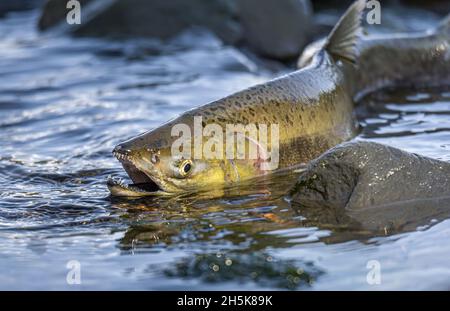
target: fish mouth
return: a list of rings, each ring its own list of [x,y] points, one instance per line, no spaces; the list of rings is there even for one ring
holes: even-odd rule
[[[121,152],[113,151],[113,155],[117,158],[132,181],[132,183],[128,184],[121,178],[108,176],[107,185],[112,196],[134,197],[161,195],[166,193],[155,181],[144,172],[138,169],[138,167],[134,164],[130,155]]]

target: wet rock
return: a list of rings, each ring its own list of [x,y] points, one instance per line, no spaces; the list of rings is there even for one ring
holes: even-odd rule
[[[278,1],[266,0],[238,0],[238,14],[244,30],[244,39],[257,53],[270,57],[280,59],[298,56],[308,41],[311,33],[312,21],[312,9],[309,0],[282,0]]]
[[[90,36],[134,36],[151,37],[164,39],[172,37],[189,28],[198,26],[205,27],[212,31],[226,44],[247,45],[259,54],[274,58],[281,59],[299,56],[302,48],[308,40],[311,26],[311,8],[309,0],[282,0],[278,1],[264,0],[173,0],[169,1],[161,0],[81,0],[82,24],[65,27],[75,35]],[[39,22],[39,29],[44,30],[66,23],[65,18],[68,11],[65,1],[49,0],[45,6]]]
[[[349,217],[354,221],[358,222],[363,229],[384,232],[388,231],[413,230],[418,226],[428,224],[430,220],[448,217],[450,213],[450,164],[403,151],[395,148],[370,142],[349,142],[336,147],[327,152],[312,162],[301,176],[291,193],[294,206],[299,210],[324,210],[336,212],[331,214],[338,215],[345,223],[350,221],[344,217]]]
[[[348,8],[354,1],[355,0],[311,0],[312,4],[315,11],[318,10],[330,9],[330,8],[339,10]]]
[[[51,0],[47,0],[44,5],[42,11],[41,15],[38,22],[38,28],[41,30],[45,30],[52,27],[56,26],[60,23],[65,22],[65,18],[69,10],[66,8],[68,1]],[[86,7],[87,4],[95,0],[78,0],[82,8]]]
[[[163,0],[115,0],[103,2],[107,3],[100,7],[100,11],[93,14],[91,18],[85,19],[80,26],[73,28],[74,35],[93,36],[134,36],[153,37],[165,39],[171,37],[192,26],[204,26],[212,30],[226,43],[233,43],[240,39],[240,31],[239,24],[235,22],[232,3],[225,0],[194,0],[190,1],[178,0],[167,1]],[[39,24],[40,30],[46,30],[59,22],[63,22],[67,11],[65,4],[58,0],[49,0],[43,12]],[[91,11],[91,7],[97,7],[98,0],[85,0],[81,2],[82,20],[85,11]]]
[[[446,13],[447,15],[450,10],[450,5],[449,1],[445,0],[401,0],[400,2],[404,5],[410,5],[425,9],[430,10],[436,13],[445,15]]]
[[[42,4],[43,0],[17,0],[11,1],[2,0],[4,1],[0,1],[0,17],[4,16],[5,15],[10,12],[16,11],[20,11],[32,9]]]

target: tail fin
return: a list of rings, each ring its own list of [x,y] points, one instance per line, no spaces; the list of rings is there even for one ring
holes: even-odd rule
[[[437,29],[437,32],[440,33],[450,35],[450,15],[449,13],[439,25]]]
[[[361,23],[363,12],[366,6],[366,0],[359,0],[351,5],[335,26],[327,38],[324,47],[327,52],[337,59],[343,59],[353,63],[355,63],[359,53],[357,47],[357,43],[362,33],[362,28]]]

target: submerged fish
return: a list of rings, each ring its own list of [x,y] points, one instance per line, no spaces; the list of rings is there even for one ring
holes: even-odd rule
[[[189,111],[161,126],[116,146],[113,152],[135,184],[128,186],[111,178],[108,182],[108,187],[112,195],[125,196],[140,196],[170,194],[199,189],[217,189],[269,173],[263,166],[268,157],[263,151],[277,151],[277,169],[284,169],[308,162],[332,147],[351,138],[356,134],[357,124],[353,113],[354,97],[361,92],[372,87],[396,82],[413,81],[419,73],[447,79],[449,74],[443,67],[448,67],[449,48],[447,23],[440,27],[437,32],[418,39],[416,46],[412,38],[393,38],[371,43],[371,47],[360,53],[357,47],[361,32],[361,21],[366,2],[361,0],[354,3],[343,16],[321,46],[307,62],[307,67],[268,82],[254,86],[221,99]],[[215,158],[174,155],[172,148],[180,137],[172,135],[174,126],[182,124],[194,133],[196,125],[195,117],[201,117],[201,128],[205,130],[208,125],[215,124],[218,131],[234,124],[255,124],[259,129],[264,125],[277,124],[278,138],[275,142],[272,135],[265,149],[260,150],[261,144],[250,137],[249,132],[244,129],[240,132],[245,138],[246,151],[255,144],[258,150],[256,158],[228,158],[224,156]],[[227,147],[222,140],[214,144],[214,151],[224,154]],[[203,146],[211,146],[208,135],[199,137]],[[237,155],[238,143],[233,140],[232,149]],[[362,67],[358,66],[360,57],[367,59]],[[192,145],[191,156],[197,152]],[[373,55],[365,55],[369,49]],[[269,159],[275,157],[271,152]]]
[[[423,32],[383,35],[360,36],[357,46],[357,62],[355,67],[347,67],[348,71],[346,72],[347,80],[352,82],[351,90],[356,100],[369,93],[387,86],[420,87],[446,86],[450,85],[450,13],[437,27]],[[327,38],[312,43],[305,48],[297,63],[298,68],[303,68],[309,66],[317,55],[326,46]]]

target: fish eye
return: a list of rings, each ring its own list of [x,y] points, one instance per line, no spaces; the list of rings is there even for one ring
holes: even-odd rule
[[[179,171],[180,175],[184,177],[188,175],[191,171],[193,166],[191,160],[185,160],[180,164],[179,169]]]

